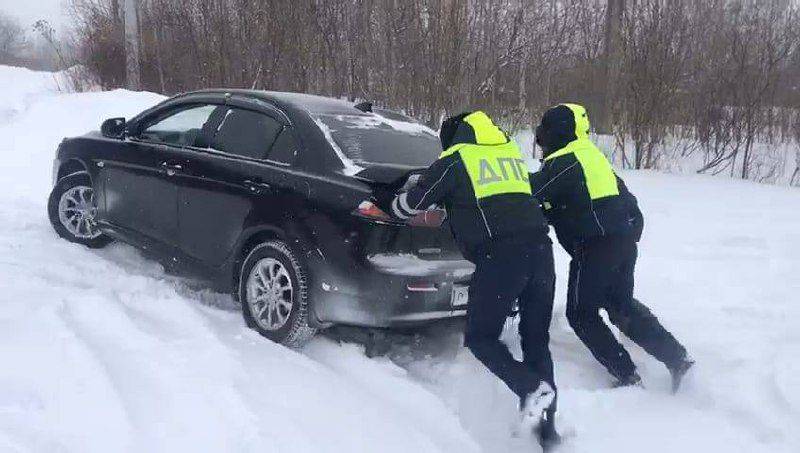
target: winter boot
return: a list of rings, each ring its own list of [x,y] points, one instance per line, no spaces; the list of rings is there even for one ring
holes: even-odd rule
[[[534,429],[534,433],[537,435],[537,439],[542,448],[545,453],[550,451],[561,444],[562,439],[556,430],[555,425],[555,410],[551,409],[547,409],[542,414],[538,427]]]
[[[635,386],[644,388],[641,377],[639,375],[635,370],[632,373],[624,377],[618,379],[613,385],[614,388],[631,387]]]
[[[547,383],[542,381],[536,390],[530,393],[521,401],[520,408],[520,420],[518,429],[518,433],[522,434],[526,432],[536,434],[539,439],[541,423],[545,420],[545,412],[553,403],[555,399],[555,390]]]
[[[675,394],[679,389],[683,379],[687,373],[692,367],[695,363],[695,361],[687,356],[684,356],[676,365],[668,367],[671,376],[672,382],[672,393]]]

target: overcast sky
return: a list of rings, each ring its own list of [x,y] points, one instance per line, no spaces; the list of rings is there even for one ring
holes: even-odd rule
[[[56,30],[61,31],[66,27],[68,20],[66,16],[64,4],[67,0],[0,0],[0,11],[10,16],[17,18],[26,29],[30,29],[32,25],[36,20],[43,19],[48,20]]]

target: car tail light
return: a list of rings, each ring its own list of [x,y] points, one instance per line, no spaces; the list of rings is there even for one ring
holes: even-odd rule
[[[371,201],[362,201],[354,212],[355,215],[369,219],[379,221],[392,221],[392,218]]]
[[[443,223],[446,217],[446,211],[439,209],[434,210],[427,210],[408,220],[407,224],[414,226],[418,226],[436,228],[440,227]]]
[[[446,217],[446,211],[439,209],[425,211],[415,216],[404,222],[391,217],[371,201],[364,201],[361,202],[353,214],[363,218],[379,222],[387,222],[400,224],[405,223],[411,226],[437,228],[441,226]]]

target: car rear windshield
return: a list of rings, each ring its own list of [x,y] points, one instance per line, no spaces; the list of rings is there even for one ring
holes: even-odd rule
[[[345,157],[362,166],[373,164],[389,164],[425,167],[433,163],[441,152],[441,146],[438,137],[434,131],[401,115],[389,112],[379,113],[352,114],[316,114],[315,118],[325,134]]]

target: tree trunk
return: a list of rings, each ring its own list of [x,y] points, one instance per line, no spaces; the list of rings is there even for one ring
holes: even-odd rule
[[[139,0],[125,0],[124,6],[125,39],[126,73],[126,85],[129,90],[139,91],[140,87],[139,29],[138,18]]]
[[[599,133],[612,133],[614,108],[616,89],[621,67],[621,26],[626,0],[608,0],[606,11],[606,20],[604,41],[605,53],[605,88],[602,94],[602,104],[601,115],[594,122]]]

